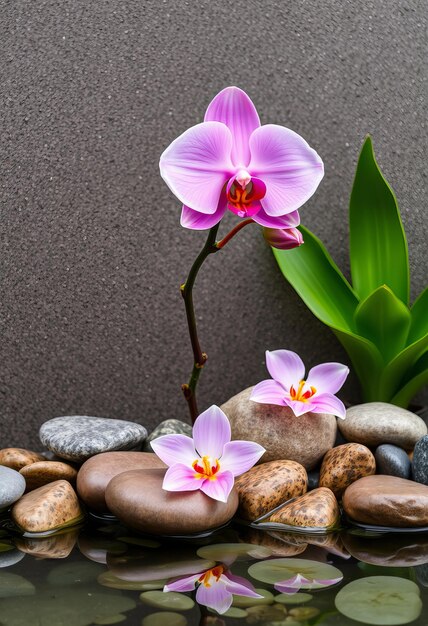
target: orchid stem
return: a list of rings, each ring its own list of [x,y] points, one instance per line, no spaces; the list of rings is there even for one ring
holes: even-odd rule
[[[182,385],[182,390],[185,398],[188,404],[192,425],[194,423],[199,414],[196,398],[196,389],[200,375],[208,357],[206,353],[201,349],[197,331],[196,318],[194,310],[193,297],[193,289],[197,275],[204,262],[210,254],[217,252],[223,248],[238,232],[248,224],[253,223],[253,219],[245,219],[236,226],[220,241],[216,243],[216,238],[219,227],[219,223],[210,229],[204,246],[191,267],[188,277],[185,283],[181,285],[180,289],[184,300],[188,327],[192,348],[194,362],[189,382]]]

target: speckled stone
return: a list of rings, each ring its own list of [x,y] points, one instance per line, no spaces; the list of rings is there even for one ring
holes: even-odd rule
[[[147,431],[142,425],[132,422],[106,418],[85,416],[65,416],[52,419],[42,425],[39,432],[41,442],[50,450],[62,458],[72,461],[83,461],[99,453],[116,450],[128,450],[140,445],[147,436]]]
[[[419,440],[416,444],[413,453],[412,467],[413,479],[417,482],[428,486],[428,434]]]
[[[26,487],[25,479],[15,470],[8,467],[0,466],[0,510],[8,508],[22,496]]]
[[[11,516],[13,520],[20,528],[26,532],[38,533],[60,528],[80,519],[83,515],[77,496],[69,482],[63,480],[59,480],[34,490],[22,497],[13,507],[11,512]]]
[[[124,524],[138,531],[154,534],[171,535],[196,533],[222,526],[232,518],[238,508],[238,495],[236,489],[232,490],[227,503],[220,502],[209,497],[199,490],[182,492],[169,492],[162,489],[163,478],[165,473],[165,469],[147,469],[130,471],[122,473],[111,480],[107,487],[105,497],[108,508]]]
[[[307,474],[305,468],[295,461],[279,460],[265,463],[254,467],[234,480],[239,496],[238,516],[247,520],[253,520],[267,513],[289,499],[302,495],[307,492]]]
[[[66,480],[74,485],[77,477],[77,470],[71,466],[63,462],[45,461],[40,461],[24,467],[20,470],[21,475],[26,479],[26,492],[31,491],[46,484],[59,480]]]
[[[326,452],[333,447],[337,430],[336,419],[333,415],[309,413],[296,417],[290,408],[276,405],[258,403],[249,400],[253,388],[250,387],[231,398],[221,407],[231,422],[232,439],[251,440],[255,441],[264,447],[266,451],[262,458],[263,463],[273,460],[287,459],[296,461],[301,464],[308,470],[316,466],[321,460]]]
[[[377,468],[377,472],[380,474],[396,476],[405,479],[409,479],[411,475],[411,464],[409,456],[402,448],[389,444],[382,444],[376,449],[375,456]]]
[[[5,448],[0,451],[0,466],[5,466],[18,471],[25,466],[36,462],[45,460],[43,456],[39,453],[19,448]]]
[[[349,443],[338,446],[326,453],[321,466],[320,475],[319,486],[331,489],[337,498],[340,499],[345,489],[352,483],[365,476],[374,474],[376,470],[376,465],[374,456],[366,446],[356,443]]]
[[[136,469],[166,468],[166,466],[154,453],[125,451],[103,453],[90,458],[82,465],[78,473],[77,482],[77,491],[79,496],[88,507],[92,510],[101,513],[107,513],[109,512],[105,499],[105,491],[108,484],[114,477],[124,472]]]
[[[302,528],[331,528],[338,524],[340,516],[339,506],[333,492],[327,488],[318,488],[308,493],[285,505],[270,517],[268,521],[295,526]]]
[[[143,451],[148,452],[153,452],[151,445],[151,441],[161,436],[172,434],[181,434],[186,435],[192,437],[192,426],[187,423],[177,419],[167,419],[159,424],[149,435],[145,441],[143,447]]]
[[[353,406],[347,410],[345,420],[338,420],[338,427],[348,441],[361,443],[370,446],[377,446],[385,443],[389,443],[410,450],[420,438],[427,434],[427,427],[424,421],[417,415],[407,410],[388,403],[378,402],[373,402]]]
[[[395,527],[409,527],[428,526],[428,487],[412,481],[392,476],[376,475],[362,478],[348,487],[344,493],[342,502],[346,514],[355,521],[371,525],[375,525]]]

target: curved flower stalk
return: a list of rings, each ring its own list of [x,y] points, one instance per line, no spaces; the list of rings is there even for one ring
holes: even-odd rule
[[[296,229],[300,222],[298,210],[315,192],[324,174],[322,160],[300,135],[289,129],[275,124],[261,125],[256,108],[246,93],[237,87],[228,87],[216,95],[208,107],[203,122],[188,129],[168,146],[160,157],[160,173],[171,190],[182,203],[181,225],[192,230],[209,230],[207,241],[192,267],[187,280],[180,288],[185,302],[187,319],[194,357],[194,366],[188,383],[182,386],[193,423],[198,415],[195,392],[201,371],[208,357],[201,349],[197,333],[192,294],[193,286],[199,269],[210,254],[222,249],[241,228],[251,223],[257,223],[263,227],[265,237],[270,245],[287,250],[301,245],[304,241]],[[222,241],[216,242],[217,231],[220,221],[228,210],[243,219]]]
[[[332,579],[314,579],[305,577],[298,572],[296,575],[286,580],[274,584],[274,588],[280,592],[289,595],[293,595],[298,592],[302,588],[306,590],[314,588],[318,589],[319,588],[328,587],[340,583],[344,576]]]
[[[266,450],[257,443],[246,441],[231,441],[231,430],[229,420],[220,408],[214,405],[198,416],[193,427],[193,439],[184,435],[164,435],[151,442],[152,448],[162,461],[169,466],[163,481],[163,489],[170,491],[189,491],[199,489],[212,498],[226,503],[234,483],[234,478],[250,469],[261,457]]]
[[[288,350],[266,351],[266,366],[273,380],[265,380],[259,383],[254,387],[250,399],[256,402],[289,406],[297,417],[308,412],[333,414],[343,419],[345,418],[346,410],[343,404],[335,395],[343,385],[349,373],[349,368],[339,363],[326,363],[315,366],[309,372],[305,381],[305,367],[300,357],[294,352]]]
[[[245,578],[233,575],[224,564],[218,564],[213,568],[170,582],[164,587],[163,591],[187,592],[196,590],[196,600],[198,603],[214,610],[221,614],[225,613],[229,609],[232,604],[233,598],[233,594],[236,595],[255,598],[262,598],[262,596],[256,592],[253,586]]]

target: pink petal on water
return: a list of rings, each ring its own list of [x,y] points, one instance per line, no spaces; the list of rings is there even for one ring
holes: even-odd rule
[[[234,169],[230,156],[232,148],[232,136],[230,131],[225,125],[218,122],[207,122],[191,127],[171,143],[161,156],[160,161],[160,169],[161,175],[171,190],[183,204],[203,213],[212,214],[217,211],[220,195],[224,185],[233,173]]]
[[[266,366],[272,378],[281,383],[287,391],[288,391],[293,384],[298,385],[300,380],[304,379],[305,369],[302,359],[295,353],[288,350],[277,350],[275,351],[266,351]]]
[[[333,579],[322,579],[324,580],[319,579],[315,579],[314,578],[313,583],[317,585],[321,585],[325,587],[331,586],[337,584],[343,580],[343,576]]]
[[[280,229],[285,229],[294,228],[300,225],[300,216],[297,210],[292,212],[285,215],[272,217],[268,215],[262,207],[258,212],[253,218],[255,222],[256,222],[262,226],[269,228]]]
[[[318,365],[314,367],[309,371],[307,379],[307,384],[316,388],[318,393],[324,393],[326,392],[334,394],[342,387],[349,373],[349,368],[343,364],[332,362]]]
[[[260,403],[273,404],[284,406],[284,398],[286,393],[285,389],[281,384],[274,380],[268,379],[261,382],[255,385],[250,396],[250,400]]]
[[[201,488],[203,481],[195,477],[195,470],[192,468],[178,463],[169,468],[165,474],[162,486],[164,490],[171,491],[193,491]]]
[[[228,419],[221,409],[217,405],[213,405],[198,416],[194,424],[193,429],[193,437],[195,447],[200,457],[209,456],[215,459],[219,459],[223,452],[224,445],[231,440],[231,427]]]
[[[207,214],[196,211],[183,204],[180,223],[183,227],[194,230],[204,230],[212,228],[215,225],[222,219],[227,209],[227,202],[223,192],[220,196],[217,210],[212,214]]]
[[[226,502],[234,484],[234,478],[232,473],[228,470],[224,471],[220,471],[213,479],[205,479],[200,488],[205,494],[214,499],[222,502]]]
[[[193,574],[187,577],[181,578],[168,582],[168,584],[164,586],[163,591],[166,592],[174,591],[179,592],[185,592],[194,590],[197,582],[199,578],[204,572],[203,571],[198,573]]]
[[[207,588],[203,583],[199,586],[196,592],[196,601],[200,604],[216,610],[220,614],[225,613],[231,606],[233,599],[232,594],[228,591],[223,583],[220,581],[218,582],[213,582],[211,586]]]
[[[266,194],[261,202],[267,214],[274,216],[283,215],[299,208],[312,196],[321,181],[324,172],[322,160],[300,135],[291,130],[281,126],[270,124],[256,129],[250,137],[251,160],[248,168],[251,174],[260,178],[265,182],[267,189]]]
[[[300,574],[296,574],[295,576],[283,581],[274,584],[274,588],[279,591],[288,595],[291,595],[296,593],[301,589],[302,585],[306,585],[311,583],[312,581],[304,577]]]
[[[179,434],[171,434],[162,436],[152,441],[151,444],[152,448],[156,454],[163,462],[169,466],[179,463],[190,466],[198,456],[195,449],[193,439],[185,435]]]
[[[230,129],[233,139],[232,156],[232,160],[235,166],[247,166],[250,161],[249,139],[253,131],[260,126],[260,120],[256,109],[253,103],[247,94],[237,87],[232,86],[226,88],[216,95],[209,105],[205,117],[205,121],[215,121],[223,123]]]
[[[345,419],[346,413],[346,409],[342,401],[333,395],[328,393],[324,393],[322,394],[313,396],[310,400],[312,406],[311,411],[317,413],[326,413],[334,415],[342,419]]]
[[[233,594],[247,597],[262,598],[263,596],[257,593],[254,588],[252,584],[244,578],[239,576],[233,575],[229,572],[227,574],[223,574],[220,578],[224,580],[227,590]]]
[[[238,476],[253,467],[260,458],[264,454],[265,450],[262,446],[254,442],[234,440],[225,445],[223,454],[220,460],[220,465],[222,472],[226,470],[230,471],[234,476]]]

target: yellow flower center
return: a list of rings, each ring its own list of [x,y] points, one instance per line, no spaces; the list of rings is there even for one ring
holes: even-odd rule
[[[195,471],[195,478],[200,479],[205,479],[214,480],[217,478],[216,475],[220,469],[220,465],[218,459],[214,459],[209,456],[202,456],[204,457],[195,460],[192,464],[192,466]]]
[[[225,569],[223,565],[217,565],[217,566],[203,573],[199,578],[197,582],[203,585],[208,588],[212,586],[212,582],[218,582]],[[214,581],[211,580],[214,579]]]
[[[317,392],[316,388],[312,386],[308,389],[305,390],[306,380],[301,380],[298,387],[297,392],[292,384],[290,388],[290,396],[293,401],[297,401],[306,402]]]

